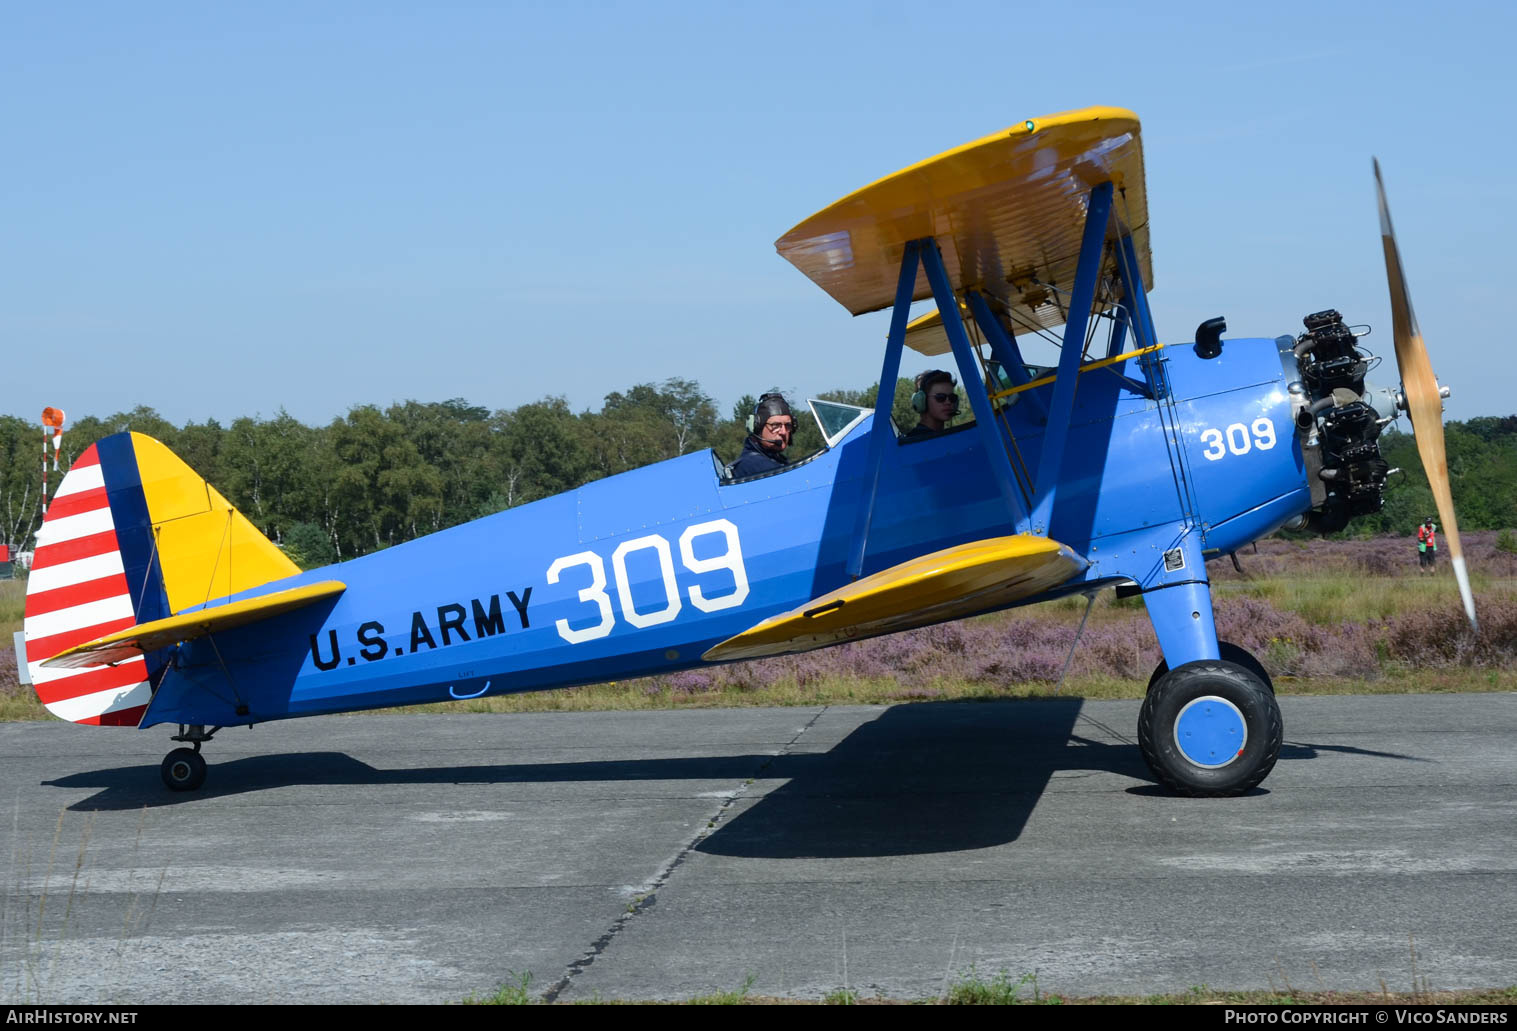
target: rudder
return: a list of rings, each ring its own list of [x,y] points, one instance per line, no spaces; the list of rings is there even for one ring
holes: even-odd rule
[[[61,483],[38,532],[26,600],[24,628],[29,672],[38,697],[54,715],[77,723],[137,726],[163,672],[168,653],[162,651],[110,665],[78,669],[43,669],[41,662],[73,646],[140,624],[163,618],[297,573],[299,568],[215,490],[159,441],[139,433],[121,433],[98,441],[78,457]]]

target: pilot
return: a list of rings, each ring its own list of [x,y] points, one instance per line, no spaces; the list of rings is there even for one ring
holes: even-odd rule
[[[919,421],[916,427],[906,434],[904,439],[915,439],[932,436],[944,431],[948,422],[958,414],[959,404],[955,379],[950,373],[942,370],[928,370],[915,377],[915,390],[911,399],[911,406],[919,415]]]
[[[750,432],[736,461],[729,467],[730,475],[735,479],[773,471],[784,467],[787,463],[784,452],[790,445],[795,429],[795,422],[788,404],[780,393],[766,393],[760,398],[747,424]]]

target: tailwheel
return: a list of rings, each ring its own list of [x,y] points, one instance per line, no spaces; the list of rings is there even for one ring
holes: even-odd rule
[[[1279,756],[1283,732],[1281,715],[1272,691],[1249,669],[1227,660],[1198,660],[1163,673],[1150,687],[1141,710],[1138,728],[1140,751],[1156,779],[1179,794],[1191,797],[1215,797],[1239,795],[1258,785],[1271,771]]]
[[[161,774],[166,787],[176,791],[191,791],[203,786],[207,772],[207,764],[199,753],[197,749],[179,748],[172,751],[166,756],[161,765]]]

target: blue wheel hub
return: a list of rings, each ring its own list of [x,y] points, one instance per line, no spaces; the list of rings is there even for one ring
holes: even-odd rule
[[[1182,755],[1191,763],[1204,769],[1218,769],[1233,763],[1242,752],[1247,740],[1247,726],[1243,715],[1236,705],[1221,696],[1210,695],[1196,698],[1184,706],[1175,720],[1174,731],[1176,745]]]

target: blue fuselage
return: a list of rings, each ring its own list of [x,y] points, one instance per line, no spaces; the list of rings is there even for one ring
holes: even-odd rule
[[[357,559],[261,587],[246,597],[331,578],[348,585],[336,600],[217,635],[220,658],[205,640],[188,643],[158,689],[142,726],[166,722],[220,725],[614,680],[700,665],[706,648],[847,582],[845,565],[863,530],[870,434],[878,431],[866,417],[830,449],[775,475],[724,485],[710,451],[695,453],[614,477]],[[1066,590],[1128,580],[1146,588],[1205,577],[1203,555],[1228,552],[1271,532],[1311,506],[1279,345],[1273,340],[1228,340],[1220,356],[1202,360],[1187,345],[1165,349],[1157,401],[1113,373],[1144,379],[1136,361],[1082,374],[1048,534],[1087,558],[1090,567]],[[887,446],[874,510],[867,526],[866,574],[940,548],[1023,529],[986,472],[986,434],[966,426],[929,439]],[[1044,434],[1034,400],[1011,405],[999,436],[1033,485],[1045,482],[1038,460]],[[1180,549],[1192,558],[1182,569],[1166,568],[1164,556]]]

